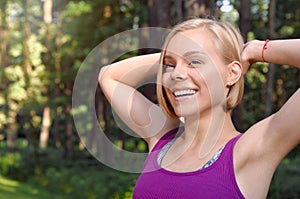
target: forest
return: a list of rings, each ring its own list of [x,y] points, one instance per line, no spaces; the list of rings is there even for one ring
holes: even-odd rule
[[[126,127],[122,127],[98,85],[97,79],[78,75],[87,64],[87,73],[96,78],[101,66],[108,64],[108,54],[112,51],[123,52],[122,42],[118,45],[109,45],[97,53],[101,56],[94,59],[86,59],[106,40],[122,32],[147,27],[157,27],[169,29],[179,22],[191,17],[212,17],[231,23],[240,30],[246,42],[255,39],[263,40],[270,39],[285,39],[300,38],[300,0],[171,0],[165,1],[151,0],[25,0],[0,0],[0,199],[14,198],[21,199],[49,198],[54,199],[82,198],[93,199],[103,198],[122,199],[131,198],[133,189],[138,173],[128,172],[131,168],[123,170],[105,163],[110,161],[110,152],[103,141],[97,135],[102,133],[113,145],[116,149],[138,153],[147,153],[147,146],[143,140],[126,131]],[[245,92],[241,104],[232,111],[232,117],[237,129],[243,132],[256,122],[276,112],[300,85],[300,71],[287,65],[278,65],[256,62],[245,76]],[[277,199],[300,199],[300,146],[298,146],[281,162],[272,180],[268,198]],[[138,48],[142,42],[150,42],[151,32],[144,35],[133,35],[128,45],[133,45],[132,49],[109,61],[117,61],[128,57],[150,53],[158,50],[150,48]],[[139,89],[151,100],[156,103],[155,84],[147,84]],[[78,104],[78,98],[85,98],[90,105]],[[96,118],[87,116],[90,112],[91,105]],[[79,79],[86,87],[75,87]],[[104,159],[99,159],[98,153],[104,155]]]

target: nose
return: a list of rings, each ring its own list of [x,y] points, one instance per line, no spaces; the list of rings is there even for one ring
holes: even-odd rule
[[[186,67],[182,66],[178,66],[178,64],[174,69],[171,74],[171,78],[172,80],[181,81],[185,80],[187,77],[187,71]]]

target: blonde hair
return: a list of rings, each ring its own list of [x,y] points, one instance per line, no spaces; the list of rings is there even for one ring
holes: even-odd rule
[[[178,118],[173,108],[166,95],[164,88],[162,84],[162,77],[163,71],[162,67],[163,63],[163,59],[165,55],[167,46],[170,41],[177,33],[192,29],[204,28],[212,33],[215,38],[213,40],[221,57],[225,64],[229,64],[234,61],[242,61],[240,56],[243,46],[244,42],[242,37],[239,31],[230,24],[228,23],[210,19],[197,18],[195,19],[190,19],[179,24],[174,27],[171,31],[167,37],[163,47],[160,59],[160,64],[161,66],[158,72],[157,79],[157,91],[158,101],[164,110],[167,115],[172,118]],[[226,107],[227,111],[232,110],[241,100],[243,95],[244,89],[244,78],[242,75],[239,80],[234,84],[230,88],[226,101]]]

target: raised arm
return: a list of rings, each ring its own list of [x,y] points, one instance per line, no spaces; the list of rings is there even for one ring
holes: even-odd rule
[[[270,117],[268,125],[266,129],[267,133],[266,136],[271,143],[276,146],[277,154],[279,158],[283,158],[288,152],[300,142],[300,90],[298,89],[293,95],[285,104],[281,109]],[[287,40],[282,40],[260,41],[255,40],[250,42],[246,44],[242,56],[246,68],[252,63],[260,61],[264,61],[276,64],[283,64],[293,66],[300,68],[300,39],[291,39]]]
[[[265,136],[266,142],[265,148],[269,147],[273,147],[272,150],[280,161],[293,147],[300,143],[300,90],[298,89],[279,111],[275,113],[264,121],[259,123],[252,128],[256,131],[263,131],[259,134]],[[300,39],[292,39],[288,40],[281,40],[261,41],[255,40],[250,42],[245,45],[242,55],[243,65],[247,70],[250,64],[264,60],[271,63],[280,64],[284,64],[294,66],[300,69]]]
[[[102,90],[116,112],[123,122],[136,133],[145,139],[148,143],[150,148],[164,132],[169,130],[177,125],[177,121],[167,118],[160,107],[150,101],[137,91],[136,87],[144,81],[152,77],[156,76],[158,70],[160,53],[145,55],[131,58],[103,67],[99,75],[99,82]]]
[[[300,43],[300,39],[288,39],[286,40],[276,40],[264,41],[254,40],[249,42],[245,44],[244,49],[242,53],[242,58],[244,70],[245,74],[252,63],[265,61],[270,63],[279,64],[283,64],[293,66],[300,68],[299,55]]]
[[[265,198],[274,172],[281,160],[296,146],[300,143],[300,90],[298,89],[279,111],[249,128],[238,142],[237,142],[235,150],[235,168],[237,181],[246,198]],[[268,42],[255,40],[245,44],[242,54],[242,63],[245,74],[250,65],[255,62],[260,62],[264,60],[270,62],[277,64],[286,64],[300,68],[300,40],[296,39],[294,40],[272,40]],[[266,49],[262,49],[265,45]]]
[[[108,78],[127,85],[131,87],[135,87],[136,86],[141,82],[156,75],[158,69],[158,65],[160,54],[161,53],[154,53],[156,54],[143,55],[130,58],[117,62],[107,66],[103,67],[101,71],[100,70],[99,81],[101,86],[104,90],[107,86],[108,85],[102,85],[102,81],[105,81],[107,77]],[[109,97],[111,96],[106,96]]]

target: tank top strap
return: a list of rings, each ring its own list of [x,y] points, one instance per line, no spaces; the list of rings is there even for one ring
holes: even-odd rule
[[[236,136],[230,140],[228,142],[225,146],[224,151],[225,149],[229,152],[225,154],[228,154],[229,156],[233,156],[233,150],[235,145],[238,140],[243,134],[240,134]]]
[[[229,172],[234,175],[234,161],[233,157],[234,147],[239,138],[244,134],[240,134],[236,136],[235,137],[228,141],[223,150],[220,156],[220,160],[222,161],[222,166],[226,166]]]
[[[143,171],[145,173],[154,171],[160,168],[157,167],[156,161],[155,161],[161,149],[179,133],[177,132],[181,132],[181,127],[177,127],[169,131],[160,138],[151,151],[148,155],[145,161]]]

